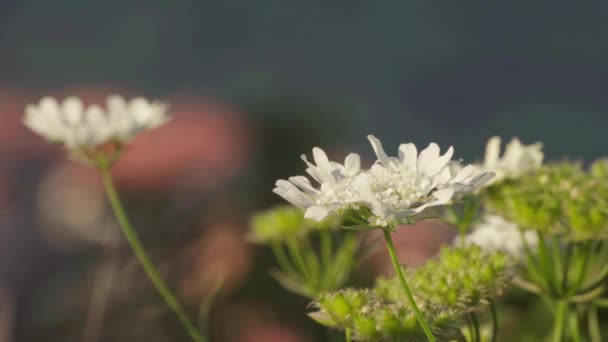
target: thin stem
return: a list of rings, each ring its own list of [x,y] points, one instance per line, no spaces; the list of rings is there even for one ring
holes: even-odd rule
[[[135,231],[128,218],[115,188],[111,175],[107,166],[101,165],[99,169],[103,183],[108,199],[121,228],[135,255],[151,281],[167,304],[174,312],[177,316],[179,320],[193,340],[199,342],[204,342],[205,339],[195,326],[191,322],[181,305],[169,288],[163,281],[155,267],[150,260],[145,251]]]
[[[471,313],[471,320],[473,324],[474,329],[475,341],[480,342],[481,340],[479,322],[477,316],[475,313]]]
[[[498,317],[496,307],[494,301],[490,300],[490,306],[492,322],[492,333],[491,342],[495,342],[497,341],[498,331]]]
[[[345,338],[346,342],[351,342],[351,331],[348,327],[345,331]]]
[[[588,309],[588,313],[587,320],[589,333],[591,342],[601,342],[602,340],[601,331],[599,325],[597,314],[597,308],[594,304]]]
[[[571,310],[568,316],[570,334],[573,342],[580,342],[581,338],[578,320],[578,314],[576,310]]]
[[[403,288],[407,298],[414,311],[417,320],[424,332],[429,341],[434,342],[436,341],[423,315],[415,301],[415,300],[407,283],[401,267],[398,261],[392,239],[390,231],[383,229],[388,251],[394,268]]]
[[[279,242],[272,242],[271,248],[280,268],[286,273],[293,276],[298,274],[293,267]]]
[[[554,325],[552,342],[562,342],[563,338],[562,339],[567,314],[568,304],[565,300],[557,302],[555,320]]]

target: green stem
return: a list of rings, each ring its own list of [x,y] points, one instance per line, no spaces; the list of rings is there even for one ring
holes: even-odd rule
[[[283,272],[291,276],[298,276],[299,274],[292,265],[284,251],[280,243],[275,241],[271,244],[271,248],[280,268],[281,268]]]
[[[591,342],[601,342],[602,340],[601,331],[599,325],[597,314],[597,308],[594,304],[589,308],[587,320],[588,318],[588,328]]]
[[[492,321],[492,333],[491,342],[495,342],[497,341],[498,329],[498,317],[496,307],[494,301],[490,300],[490,306]]]
[[[345,331],[345,338],[346,342],[351,342],[351,331],[348,327]]]
[[[479,342],[481,341],[480,331],[479,322],[476,314],[475,313],[471,313],[471,320],[473,324],[474,329],[474,333],[475,337],[474,341]]]
[[[580,342],[581,340],[580,330],[579,328],[578,315],[576,310],[571,310],[569,314],[568,315],[568,319],[570,334],[573,342]]]
[[[391,235],[390,230],[383,229],[388,251],[394,268],[397,275],[403,288],[407,298],[414,311],[417,320],[424,332],[429,341],[434,342],[436,341],[423,315],[415,301],[412,293],[407,283],[401,267],[397,258]]]
[[[557,302],[555,313],[556,312],[554,325],[553,330],[553,335],[552,342],[562,342],[563,338],[562,339],[567,314],[568,304],[565,300]]]
[[[191,322],[177,299],[162,279],[147,255],[135,231],[128,218],[115,188],[109,169],[106,165],[101,165],[99,169],[103,183],[108,199],[120,226],[136,257],[144,269],[147,275],[169,307],[173,310],[179,320],[193,340],[199,342],[204,342],[205,339],[195,326]]]

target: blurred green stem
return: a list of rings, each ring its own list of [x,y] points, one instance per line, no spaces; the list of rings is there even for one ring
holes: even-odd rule
[[[410,289],[407,283],[401,267],[397,258],[390,231],[386,229],[383,229],[384,235],[386,241],[387,247],[393,266],[398,277],[405,292],[407,298],[414,311],[414,312],[419,324],[420,325],[429,341],[435,342],[435,338],[432,333],[422,313],[417,305]]]
[[[588,328],[591,342],[600,342],[602,341],[601,332],[598,320],[597,313],[597,307],[593,304],[589,309],[587,315],[588,313]]]
[[[493,300],[490,300],[490,306],[492,321],[492,335],[491,340],[492,342],[496,342],[497,340],[498,326],[498,317],[497,313],[496,306]]]
[[[568,304],[566,301],[557,301],[556,306],[555,312],[556,312],[554,325],[553,328],[553,333],[552,342],[562,342],[563,338],[562,339],[567,314]]]
[[[162,279],[147,255],[137,235],[126,214],[121,201],[118,195],[107,163],[101,163],[99,169],[103,183],[108,199],[125,236],[138,260],[144,269],[149,278],[167,304],[174,312],[177,316],[179,320],[193,340],[199,342],[204,342],[205,339],[195,326],[191,322],[177,299]]]
[[[346,342],[351,342],[351,331],[348,327],[345,332],[345,338]]]

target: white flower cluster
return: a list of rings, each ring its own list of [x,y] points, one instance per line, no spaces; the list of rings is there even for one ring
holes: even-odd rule
[[[41,99],[38,105],[27,105],[24,120],[24,124],[35,132],[41,135],[50,141],[62,143],[68,150],[89,149],[112,141],[124,143],[132,139],[134,135],[143,130],[152,129],[168,121],[167,107],[164,103],[156,102],[151,102],[139,97],[128,101],[117,95],[107,97],[105,109],[97,105],[85,107],[80,99],[75,97],[68,97],[60,103],[55,98],[47,97]]]
[[[432,143],[419,153],[415,145],[410,143],[400,145],[398,158],[387,156],[379,140],[373,136],[368,136],[377,157],[376,163],[368,170],[362,170],[360,166],[360,157],[356,154],[350,154],[343,164],[330,161],[322,150],[318,148],[313,149],[314,164],[308,162],[305,156],[301,157],[308,164],[307,173],[321,185],[316,189],[305,176],[291,177],[287,180],[278,180],[274,191],[292,204],[306,209],[305,217],[321,221],[330,213],[346,209],[356,209],[364,206],[370,210],[372,214],[368,221],[370,226],[394,227],[401,223],[410,222],[413,216],[419,214],[429,207],[447,204],[455,198],[471,192],[486,184],[493,176],[493,172],[481,172],[474,166],[459,167],[457,171],[448,165],[451,161],[453,150],[452,146],[441,156],[438,144]]]
[[[466,236],[464,241],[466,245],[473,244],[477,245],[485,250],[492,251],[501,251],[509,254],[519,259],[525,255],[525,243],[532,250],[536,250],[538,243],[538,237],[534,231],[526,231],[522,232],[516,224],[506,220],[503,217],[495,215],[489,215],[484,218],[482,222],[476,226],[470,234]],[[458,235],[453,242],[457,245],[462,244]]]
[[[482,166],[484,170],[494,171],[496,175],[492,182],[497,182],[504,179],[511,178],[516,178],[524,174],[537,169],[542,165],[544,156],[541,143],[536,143],[529,145],[523,145],[517,138],[513,138],[510,143],[506,145],[504,154],[500,158],[500,151],[501,139],[497,136],[490,138],[486,146],[484,162]]]

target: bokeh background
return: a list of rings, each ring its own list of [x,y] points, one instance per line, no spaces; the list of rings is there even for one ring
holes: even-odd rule
[[[24,106],[44,96],[80,95],[88,103],[103,101],[107,94],[141,95],[170,102],[173,120],[163,128],[140,135],[113,171],[144,242],[169,283],[174,287],[194,318],[221,278],[224,286],[212,305],[208,328],[213,341],[324,341],[326,333],[305,316],[307,301],[284,291],[267,273],[274,263],[267,250],[246,242],[245,235],[251,213],[280,202],[271,192],[274,179],[302,172],[299,155],[321,145],[336,159],[352,149],[372,158],[365,136],[373,132],[389,147],[407,141],[455,146],[457,156],[469,160],[481,159],[485,142],[491,135],[518,136],[525,142],[543,141],[548,158],[569,157],[586,161],[606,154],[608,59],[608,3],[529,1],[491,2],[365,1],[303,2],[266,0],[192,1],[79,1],[5,0],[0,3],[0,311],[0,341],[187,341],[174,318],[157,296],[119,235],[94,171],[68,161],[58,146],[50,146],[20,125]],[[417,264],[432,254],[451,232],[431,225],[425,229],[399,231],[399,250],[403,262]],[[382,271],[386,261],[383,254],[374,256],[357,271],[360,279]]]

